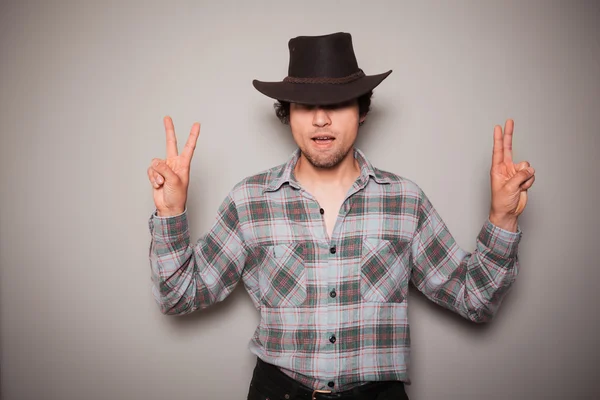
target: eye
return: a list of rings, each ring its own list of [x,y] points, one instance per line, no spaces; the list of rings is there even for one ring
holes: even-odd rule
[[[325,106],[323,106],[324,109],[333,110],[337,110],[345,108],[350,107],[352,106],[354,101],[352,100],[350,100],[342,103],[338,103]]]
[[[312,110],[316,108],[317,107],[313,105],[296,103],[295,106],[298,110],[308,111]]]

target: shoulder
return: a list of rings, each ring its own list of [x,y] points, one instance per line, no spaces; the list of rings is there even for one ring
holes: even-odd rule
[[[411,195],[421,197],[422,191],[415,181],[405,176],[376,167],[360,149],[355,149],[355,156],[361,166],[361,173],[364,177],[365,173],[370,176],[370,181],[380,189],[376,190],[381,192],[386,195]]]
[[[375,181],[386,186],[389,192],[401,194],[413,194],[418,197],[423,197],[423,192],[420,186],[413,180],[405,176],[399,174],[373,167],[373,170]]]
[[[232,189],[229,196],[235,201],[246,201],[264,196],[265,191],[278,185],[283,178],[284,173],[287,163],[283,163],[278,165],[246,177],[237,183]]]

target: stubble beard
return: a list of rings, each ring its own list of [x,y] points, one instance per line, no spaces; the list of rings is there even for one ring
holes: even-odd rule
[[[351,150],[351,146],[349,149],[339,149],[330,154],[326,154],[322,155],[318,154],[311,154],[301,149],[303,155],[306,159],[313,167],[323,169],[328,169],[333,168],[340,164],[348,154]]]

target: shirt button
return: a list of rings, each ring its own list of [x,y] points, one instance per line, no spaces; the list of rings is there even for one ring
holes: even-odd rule
[[[321,215],[325,214],[324,213],[324,209],[323,208],[319,208],[321,209],[319,210]]]
[[[331,343],[335,343],[336,342],[336,338],[335,335],[332,335],[329,339],[329,340]]]
[[[332,291],[331,289],[330,296],[330,297],[335,298],[337,294],[336,293],[335,289],[333,289]]]
[[[331,254],[335,254],[336,252],[336,246],[334,246],[330,248],[330,252]]]
[[[333,388],[335,384],[333,381],[329,381],[331,382],[328,382],[328,386],[332,388]]]

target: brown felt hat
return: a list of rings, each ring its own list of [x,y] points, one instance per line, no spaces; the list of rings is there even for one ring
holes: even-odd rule
[[[300,36],[290,39],[288,45],[290,54],[288,72],[288,76],[278,82],[266,82],[253,80],[253,85],[258,91],[271,98],[283,101],[313,105],[329,105],[344,102],[358,97],[370,91],[380,84],[393,70],[375,75],[367,75],[359,68],[352,44],[352,36],[348,33],[339,32],[333,34],[318,36]]]

